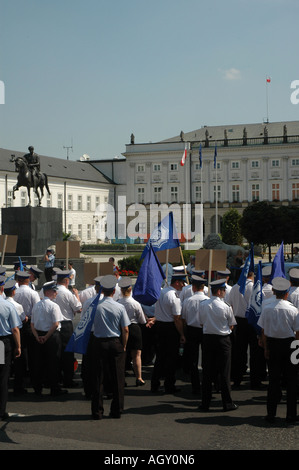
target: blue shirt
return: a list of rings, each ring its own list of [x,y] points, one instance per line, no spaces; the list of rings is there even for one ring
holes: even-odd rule
[[[12,334],[12,329],[17,327],[21,327],[22,323],[15,307],[9,302],[5,300],[1,301],[0,302],[0,336],[7,336]]]
[[[120,337],[122,333],[122,328],[130,325],[130,321],[124,306],[120,304],[115,301],[110,297],[104,297],[99,301],[95,315],[94,322],[94,336],[99,338],[116,337]]]

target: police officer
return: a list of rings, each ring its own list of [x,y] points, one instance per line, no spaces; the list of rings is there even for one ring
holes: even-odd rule
[[[44,295],[42,299],[33,307],[31,319],[31,328],[35,340],[34,345],[34,364],[33,387],[37,395],[41,397],[44,380],[48,380],[51,396],[56,396],[67,392],[59,387],[59,368],[61,352],[61,340],[59,332],[60,327],[63,317],[59,306],[53,301],[57,294],[57,287],[55,281],[51,281],[43,285],[43,291]],[[45,377],[45,371],[47,371],[47,377]]]
[[[14,395],[22,395],[28,392],[24,385],[26,366],[26,358],[24,354],[22,354],[18,357],[13,359],[14,390]],[[22,326],[28,319],[25,314],[22,305],[15,301],[14,298],[16,290],[16,280],[6,280],[4,287],[4,292],[6,297],[6,301],[10,302],[16,309],[18,314],[21,321],[20,327],[20,333],[21,349],[22,347],[23,330]]]
[[[219,376],[223,409],[225,411],[234,410],[238,407],[233,402],[231,397],[230,380],[231,356],[231,340],[230,336],[233,328],[236,322],[231,306],[223,300],[225,296],[226,284],[226,279],[220,279],[210,283],[211,291],[211,298],[200,303],[199,311],[199,320],[203,328],[203,341],[202,346],[203,362],[202,404],[200,408],[203,412],[209,410],[211,400],[212,386],[213,381],[217,375]]]
[[[192,388],[192,393],[196,394],[200,394],[200,378],[198,366],[199,358],[199,349],[202,342],[202,327],[199,321],[199,306],[202,301],[210,298],[204,294],[204,289],[206,282],[206,280],[198,276],[193,274],[191,279],[193,295],[185,299],[182,304],[182,318],[184,326],[186,341],[183,358],[185,370],[190,371],[190,376]]]
[[[19,327],[21,322],[15,307],[10,302],[4,301],[0,301],[0,338],[1,346],[0,351],[4,353],[4,363],[0,360],[0,421],[8,419],[9,415],[6,411],[8,396],[8,383],[10,374],[13,351],[14,349],[14,357],[17,358],[21,356],[21,349]],[[3,293],[5,282],[5,277],[1,276],[0,279],[0,293]]]
[[[40,301],[40,297],[37,291],[33,290],[30,286],[30,275],[28,271],[23,271],[17,270],[15,276],[19,287],[16,290],[14,298],[15,301],[22,305],[25,314],[27,318],[27,321],[23,323],[23,326],[21,332],[21,341],[22,353],[26,358],[26,368],[29,373],[31,379],[32,379],[33,349],[33,345],[34,343],[30,326],[32,309],[33,309],[34,305]]]
[[[287,400],[286,421],[289,423],[295,423],[297,415],[297,380],[298,366],[292,362],[291,355],[294,350],[291,345],[295,339],[299,339],[299,312],[297,308],[287,300],[290,283],[287,279],[281,277],[277,277],[272,280],[272,285],[275,296],[273,299],[266,302],[262,309],[258,324],[262,329],[262,335],[265,354],[268,361],[269,379],[269,384],[267,398],[267,415],[265,419],[270,423],[274,422],[279,401],[281,394],[281,379],[283,374],[286,382]]]
[[[175,375],[180,343],[185,344],[185,339],[181,317],[181,303],[179,294],[185,283],[186,275],[179,273],[172,276],[171,282],[170,286],[162,289],[160,296],[155,305],[155,317],[157,337],[157,347],[155,364],[151,379],[151,390],[154,394],[159,391],[160,383],[160,378],[165,377],[164,385],[165,393],[174,393],[179,390],[175,386],[176,379]]]
[[[299,269],[297,268],[291,268],[289,272],[290,281],[291,285],[289,292],[288,300],[292,303],[298,308],[299,308]]]
[[[28,271],[30,275],[30,282],[29,286],[34,290],[36,290],[36,287],[34,283],[37,279],[38,280],[42,272],[37,266],[31,266],[28,270]]]
[[[74,331],[73,322],[75,314],[80,312],[82,308],[77,289],[69,290],[69,278],[70,270],[56,270],[57,278],[57,282],[58,292],[55,301],[60,307],[63,317],[60,333],[62,343],[61,366],[62,379],[64,387],[70,388],[76,385],[73,381],[74,369],[74,352],[66,352],[65,349]]]
[[[227,302],[232,286],[228,284],[231,273],[231,271],[227,268],[224,270],[218,270],[216,274],[216,279],[221,279],[225,278],[226,280],[226,288],[225,299]]]
[[[272,285],[270,282],[272,268],[272,264],[270,265],[264,266],[262,269],[262,281],[263,283],[262,288],[263,298],[264,300],[269,298],[273,296]]]
[[[104,412],[103,400],[104,396],[104,390],[105,370],[106,366],[110,371],[111,377],[112,399],[110,407],[110,417],[115,418],[120,418],[124,408],[125,365],[126,353],[126,348],[128,339],[130,322],[124,306],[113,300],[117,280],[114,275],[105,275],[100,281],[102,289],[103,297],[99,302],[96,311],[93,326],[93,332],[94,338],[92,343],[93,349],[93,377],[91,407],[92,415],[93,419],[102,419]]]

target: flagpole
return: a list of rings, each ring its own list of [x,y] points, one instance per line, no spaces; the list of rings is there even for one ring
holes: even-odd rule
[[[216,151],[216,142],[215,144],[215,157],[214,155],[215,163],[215,171],[216,183],[215,200],[215,206],[216,224],[216,234],[218,234],[218,196],[217,179],[217,168]]]
[[[186,230],[187,233],[188,223],[188,175],[187,166],[186,164],[185,173],[185,189],[186,207],[185,205],[186,211],[186,215],[185,219],[186,227],[185,226]],[[188,249],[188,234],[184,232],[186,236],[186,249]],[[186,143],[187,151],[189,150],[189,146],[188,143]],[[189,162],[190,166],[191,164],[191,162]],[[188,164],[188,162],[186,163]]]

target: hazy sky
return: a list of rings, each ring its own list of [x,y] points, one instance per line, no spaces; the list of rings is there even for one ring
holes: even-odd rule
[[[197,129],[204,125],[224,125],[262,122],[267,117],[266,94],[266,76],[272,77],[268,88],[268,115],[270,122],[298,120],[299,106],[291,103],[291,82],[299,79],[298,44],[298,28],[299,0],[73,0],[0,0],[0,79],[5,87],[5,103],[0,105],[0,147],[27,152],[28,145],[33,145],[38,154],[66,158],[67,151],[62,147],[73,146],[73,152],[69,150],[69,158],[75,160],[86,154],[95,159],[109,158],[123,154],[133,132],[137,143],[154,142]]]

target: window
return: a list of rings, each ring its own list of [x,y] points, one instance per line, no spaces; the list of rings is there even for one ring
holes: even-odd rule
[[[7,196],[7,207],[12,207],[13,205],[13,191],[8,191]]]
[[[292,159],[291,165],[294,166],[299,166],[299,159]]]
[[[91,240],[91,224],[87,224],[87,239],[90,240]]]
[[[177,171],[178,169],[178,164],[176,163],[171,163],[170,166],[170,171]]]
[[[259,168],[259,161],[252,161],[251,164],[251,168]]]
[[[68,197],[68,204],[67,206],[68,210],[72,210],[73,208],[73,198],[72,194],[69,194]]]
[[[21,193],[21,206],[24,207],[26,206],[26,193],[27,192],[23,191]]]
[[[271,163],[271,167],[276,168],[280,166],[280,164],[279,160],[272,160]]]
[[[232,185],[232,201],[235,202],[239,202],[240,200],[240,186],[238,185]]]
[[[234,169],[239,169],[240,167],[240,163],[238,161],[235,161],[231,162],[231,168]]]
[[[137,187],[137,199],[138,203],[144,203],[145,199],[144,197],[145,195],[145,189],[143,187],[139,187],[138,189]]]
[[[294,200],[299,199],[299,183],[292,183],[292,200]]]
[[[62,200],[62,194],[60,193],[58,194],[57,195],[57,206],[58,208],[62,208],[63,205]]]
[[[79,211],[82,211],[82,195],[78,195],[77,198],[77,207]]]
[[[153,166],[153,170],[154,172],[158,172],[161,171],[161,165],[159,164],[154,164]]]
[[[145,170],[145,166],[140,164],[138,165],[137,166],[137,172],[139,173],[140,172],[144,172]]]
[[[171,198],[171,202],[178,202],[178,187],[176,186],[172,186],[171,188],[171,192],[170,196]]]
[[[51,207],[51,195],[48,194],[47,197],[47,207]]]
[[[68,233],[72,234],[72,225],[70,224],[68,224]]]
[[[81,240],[82,240],[82,224],[78,224],[78,235]]]
[[[100,205],[100,197],[98,196],[96,196],[96,201],[95,199],[96,203],[96,207],[97,209],[98,205]]]
[[[91,211],[91,196],[87,196],[87,211]]]
[[[259,184],[252,184],[252,200],[259,201],[260,199],[260,197]]]
[[[195,187],[195,202],[201,202],[201,186],[197,185]]]
[[[196,171],[201,170],[201,168],[200,163],[195,163],[195,169]]]
[[[154,187],[154,203],[161,203],[162,201],[162,196],[161,198],[162,192],[162,187]]]
[[[217,187],[217,201],[221,200],[221,187],[219,184]],[[216,185],[214,185],[213,190],[213,194],[214,202],[216,202]]]
[[[275,201],[273,200],[278,200],[279,202],[280,198],[280,185],[277,183],[273,183],[272,186],[272,200]]]

